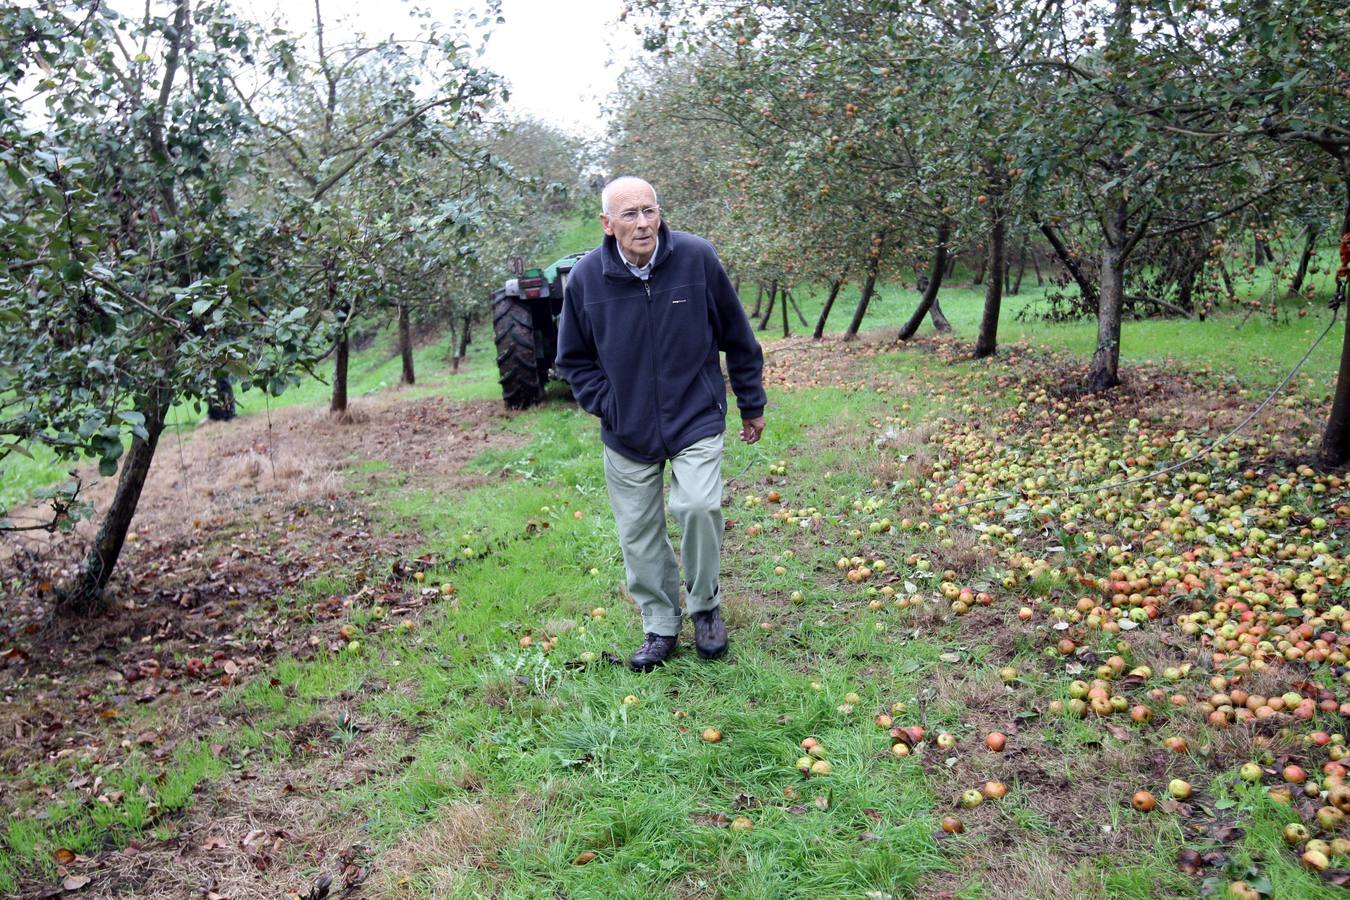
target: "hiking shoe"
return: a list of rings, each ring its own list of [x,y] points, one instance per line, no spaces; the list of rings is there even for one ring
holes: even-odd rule
[[[651,633],[646,633],[644,641],[640,647],[636,650],[630,660],[630,665],[635,671],[646,672],[663,663],[673,650],[677,641],[676,636],[668,636]]]
[[[706,611],[694,613],[693,618],[695,637],[695,644],[698,654],[705,659],[716,659],[725,654],[728,644],[727,630],[721,616],[720,607]]]

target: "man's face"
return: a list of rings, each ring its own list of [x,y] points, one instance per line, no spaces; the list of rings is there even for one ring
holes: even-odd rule
[[[643,266],[648,262],[656,247],[656,236],[660,224],[659,215],[638,217],[634,222],[623,221],[623,214],[656,207],[656,198],[653,189],[648,185],[638,183],[614,190],[610,197],[609,214],[601,213],[601,221],[605,234],[614,236],[625,258],[636,265]]]

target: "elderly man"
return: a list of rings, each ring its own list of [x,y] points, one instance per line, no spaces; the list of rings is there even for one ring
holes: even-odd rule
[[[737,296],[710,243],[691,234],[671,230],[663,223],[654,187],[639,178],[625,177],[609,182],[601,196],[604,242],[575,265],[567,282],[558,342],[557,369],[569,382],[580,407],[600,418],[606,480],[619,534],[628,587],[641,612],[645,639],[630,660],[634,669],[645,672],[662,663],[674,649],[682,623],[679,570],[666,527],[662,477],[667,462],[671,470],[670,507],[681,529],[686,607],[693,620],[696,650],[706,660],[724,655],[728,638],[720,611],[719,572],[723,527],[721,466],[727,395],[718,356],[723,350],[742,421],[741,440],[754,444],[763,432],[762,353]]]

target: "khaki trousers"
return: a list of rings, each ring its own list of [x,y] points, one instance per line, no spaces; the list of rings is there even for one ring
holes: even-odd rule
[[[617,525],[626,572],[627,586],[642,614],[644,633],[678,635],[682,624],[679,569],[667,530],[663,485],[664,463],[642,464],[604,447],[604,470],[611,504]],[[696,442],[669,460],[671,471],[670,508],[682,533],[681,554],[685,575],[686,609],[691,614],[716,608],[720,602],[718,582],[723,531],[721,463],[724,437],[719,434]]]

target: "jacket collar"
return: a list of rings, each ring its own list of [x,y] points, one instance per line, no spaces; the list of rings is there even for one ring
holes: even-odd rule
[[[604,277],[617,280],[639,280],[629,269],[620,255],[616,240],[613,236],[605,235],[601,248]],[[658,230],[658,246],[655,258],[652,263],[653,272],[670,256],[674,248],[674,240],[671,232],[663,219]]]

